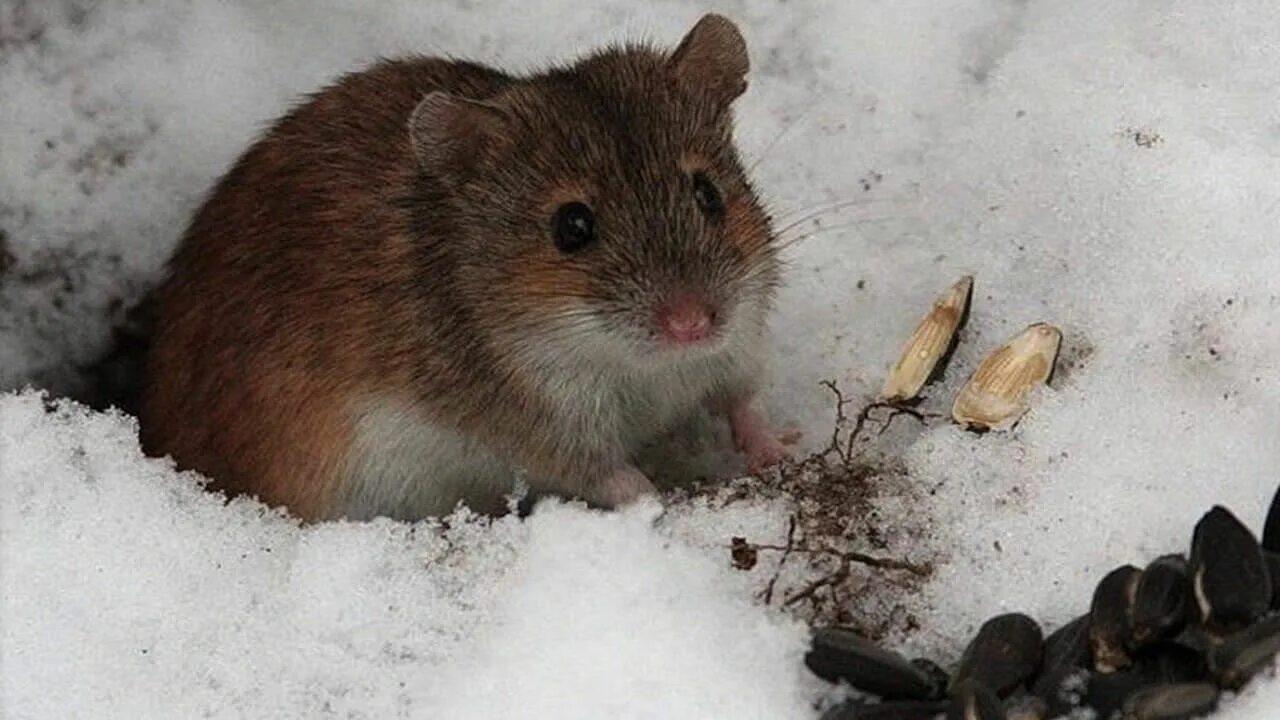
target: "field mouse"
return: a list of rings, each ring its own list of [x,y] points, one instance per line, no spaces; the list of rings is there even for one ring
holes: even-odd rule
[[[743,37],[729,19],[707,14],[671,53],[636,45],[604,49],[568,65],[519,78],[478,64],[422,57],[386,61],[340,79],[287,114],[241,156],[197,212],[168,267],[148,362],[141,417],[144,448],[208,475],[221,490],[254,494],[305,519],[390,517],[408,519],[448,513],[461,501],[480,511],[500,511],[518,476],[535,492],[574,496],[610,508],[655,489],[631,461],[636,449],[703,405],[727,415],[736,443],[754,469],[778,462],[784,451],[754,405],[766,320],[779,279],[778,245],[733,143],[731,103],[745,90],[748,58]]]

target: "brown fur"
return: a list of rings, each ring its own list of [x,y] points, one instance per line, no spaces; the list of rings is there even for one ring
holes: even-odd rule
[[[615,466],[621,458],[583,450],[529,373],[527,356],[512,349],[513,339],[552,334],[547,318],[584,302],[621,327],[644,328],[655,299],[675,287],[695,286],[726,306],[745,293],[767,298],[778,280],[770,227],[731,145],[729,103],[743,88],[732,43],[711,51],[688,39],[672,56],[639,46],[604,51],[570,66],[519,79],[475,64],[424,58],[388,61],[342,79],[288,114],[238,160],[196,215],[171,263],[151,355],[142,418],[144,447],[153,454],[172,454],[181,466],[201,470],[227,491],[253,493],[309,519],[330,515],[354,436],[353,399],[408,394],[438,422],[545,476],[583,476]],[[549,213],[568,198],[588,203],[599,215],[600,247],[565,256],[551,242]],[[725,196],[726,215],[720,226],[708,226],[691,201],[690,180],[679,170],[684,157],[696,157]],[[457,112],[484,114],[477,123],[438,121],[409,129],[416,106],[433,90],[478,102]],[[415,133],[440,140],[422,147]]]

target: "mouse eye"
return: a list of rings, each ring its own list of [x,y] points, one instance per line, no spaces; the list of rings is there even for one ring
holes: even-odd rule
[[[724,207],[722,198],[719,191],[711,180],[703,172],[696,172],[693,176],[695,199],[701,211],[710,218],[717,218],[723,213]]]
[[[571,202],[560,206],[556,211],[552,219],[552,229],[557,249],[565,253],[573,253],[592,243],[596,238],[596,230],[594,214],[588,206],[580,202]]]

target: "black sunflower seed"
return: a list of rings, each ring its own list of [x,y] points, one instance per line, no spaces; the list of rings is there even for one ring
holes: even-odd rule
[[[1189,619],[1192,601],[1187,562],[1181,555],[1166,555],[1155,560],[1144,569],[1137,582],[1130,616],[1132,644],[1136,647],[1178,634]]]
[[[1089,615],[1082,615],[1049,635],[1044,644],[1044,654],[1041,669],[1031,686],[1031,692],[1047,703],[1050,718],[1067,714],[1072,709],[1072,701],[1062,695],[1063,684],[1070,678],[1088,668],[1090,660],[1089,631]]]
[[[1201,621],[1213,627],[1232,629],[1246,626],[1261,616],[1270,606],[1272,592],[1270,575],[1261,549],[1252,533],[1236,517],[1223,507],[1217,506],[1202,517],[1195,529],[1190,565],[1191,579]]]
[[[1125,720],[1185,720],[1206,715],[1216,709],[1220,691],[1211,683],[1182,683],[1178,684],[1159,685],[1141,689],[1129,696],[1123,704],[1122,715]]]
[[[1280,488],[1278,488],[1273,498],[1265,520],[1261,546],[1274,553],[1280,553]]]
[[[1135,566],[1124,565],[1108,573],[1096,587],[1091,604],[1089,626],[1090,644],[1094,669],[1103,673],[1113,672],[1131,664],[1131,659],[1127,651],[1128,640],[1130,635],[1130,617],[1135,593],[1141,573]]]
[[[831,681],[844,680],[857,689],[888,699],[926,700],[936,696],[936,681],[926,673],[896,653],[883,649],[847,628],[829,627],[815,629],[810,652],[805,657],[806,665],[817,675]]]
[[[1007,720],[1007,715],[998,697],[992,690],[978,682],[966,680],[953,689],[951,702],[947,710],[946,720]]]
[[[947,710],[947,703],[940,701],[908,701],[871,704],[850,701],[827,710],[821,717],[821,720],[933,720]]]
[[[1280,616],[1272,616],[1252,626],[1232,634],[1210,650],[1208,656],[1210,670],[1224,687],[1234,689],[1241,687],[1260,670],[1270,665],[1280,648]]]
[[[1039,625],[1028,616],[1017,612],[993,617],[984,624],[963,653],[960,663],[952,679],[952,690],[967,682],[975,682],[992,690],[1001,696],[1007,695],[1016,687],[1033,676],[1039,669],[1043,655],[1043,637]]]

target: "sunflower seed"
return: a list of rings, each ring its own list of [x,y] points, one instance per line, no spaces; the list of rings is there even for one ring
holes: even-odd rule
[[[1028,616],[1017,612],[993,617],[984,624],[965,650],[952,681],[952,691],[967,683],[978,683],[1003,696],[1031,677],[1039,668],[1043,655],[1043,637],[1039,625]]]
[[[1130,612],[1141,571],[1129,564],[1114,570],[1104,577],[1095,590],[1091,605],[1089,626],[1090,642],[1094,669],[1102,673],[1110,673],[1130,665],[1132,661],[1126,649],[1130,631],[1129,622]]]
[[[953,419],[964,426],[981,431],[1011,427],[1027,410],[1028,397],[1032,389],[1047,382],[1051,375],[1061,342],[1061,332],[1051,325],[1040,323],[1030,326],[1017,336],[988,355],[981,363],[958,394],[952,409]]]
[[[1252,533],[1232,513],[1220,506],[1216,506],[1197,523],[1194,533],[1190,567],[1192,583],[1201,621],[1208,625],[1229,630],[1248,625],[1268,610],[1272,598],[1271,579],[1261,549]]]
[[[950,289],[936,300],[932,308],[904,345],[899,359],[891,369],[880,396],[881,400],[889,402],[906,402],[914,399],[925,385],[939,376],[956,345],[958,331],[967,320],[973,285],[973,276],[965,276],[952,285]]]
[[[830,681],[844,680],[857,689],[888,699],[926,700],[936,695],[935,681],[925,672],[896,653],[883,649],[847,628],[827,627],[814,630],[811,649],[805,658],[806,665],[816,674]]]
[[[1260,670],[1270,665],[1280,650],[1280,616],[1273,616],[1226,638],[1222,643],[1211,650],[1208,656],[1210,669],[1224,687],[1236,689],[1242,686]]]
[[[1166,555],[1155,560],[1144,569],[1138,580],[1131,609],[1131,640],[1136,647],[1177,634],[1190,618],[1191,607],[1190,586],[1186,559],[1179,555]]]
[[[979,683],[966,680],[953,690],[951,702],[946,715],[947,720],[1007,720],[1007,716],[999,699],[992,690]]]
[[[1123,704],[1122,717],[1126,720],[1184,720],[1205,715],[1216,709],[1219,695],[1218,689],[1210,683],[1183,683],[1179,684],[1159,685],[1140,689],[1128,697]]]
[[[1062,696],[1062,688],[1068,679],[1084,670],[1090,662],[1089,615],[1083,615],[1050,634],[1044,644],[1044,654],[1041,671],[1031,686],[1032,693],[1045,701],[1048,705],[1051,718],[1067,714],[1072,706],[1071,700]]]
[[[1280,488],[1278,488],[1272,499],[1265,521],[1261,546],[1272,552],[1280,553]]]
[[[933,720],[947,710],[947,703],[940,701],[914,701],[868,704],[855,701],[848,701],[826,711],[819,720]]]

